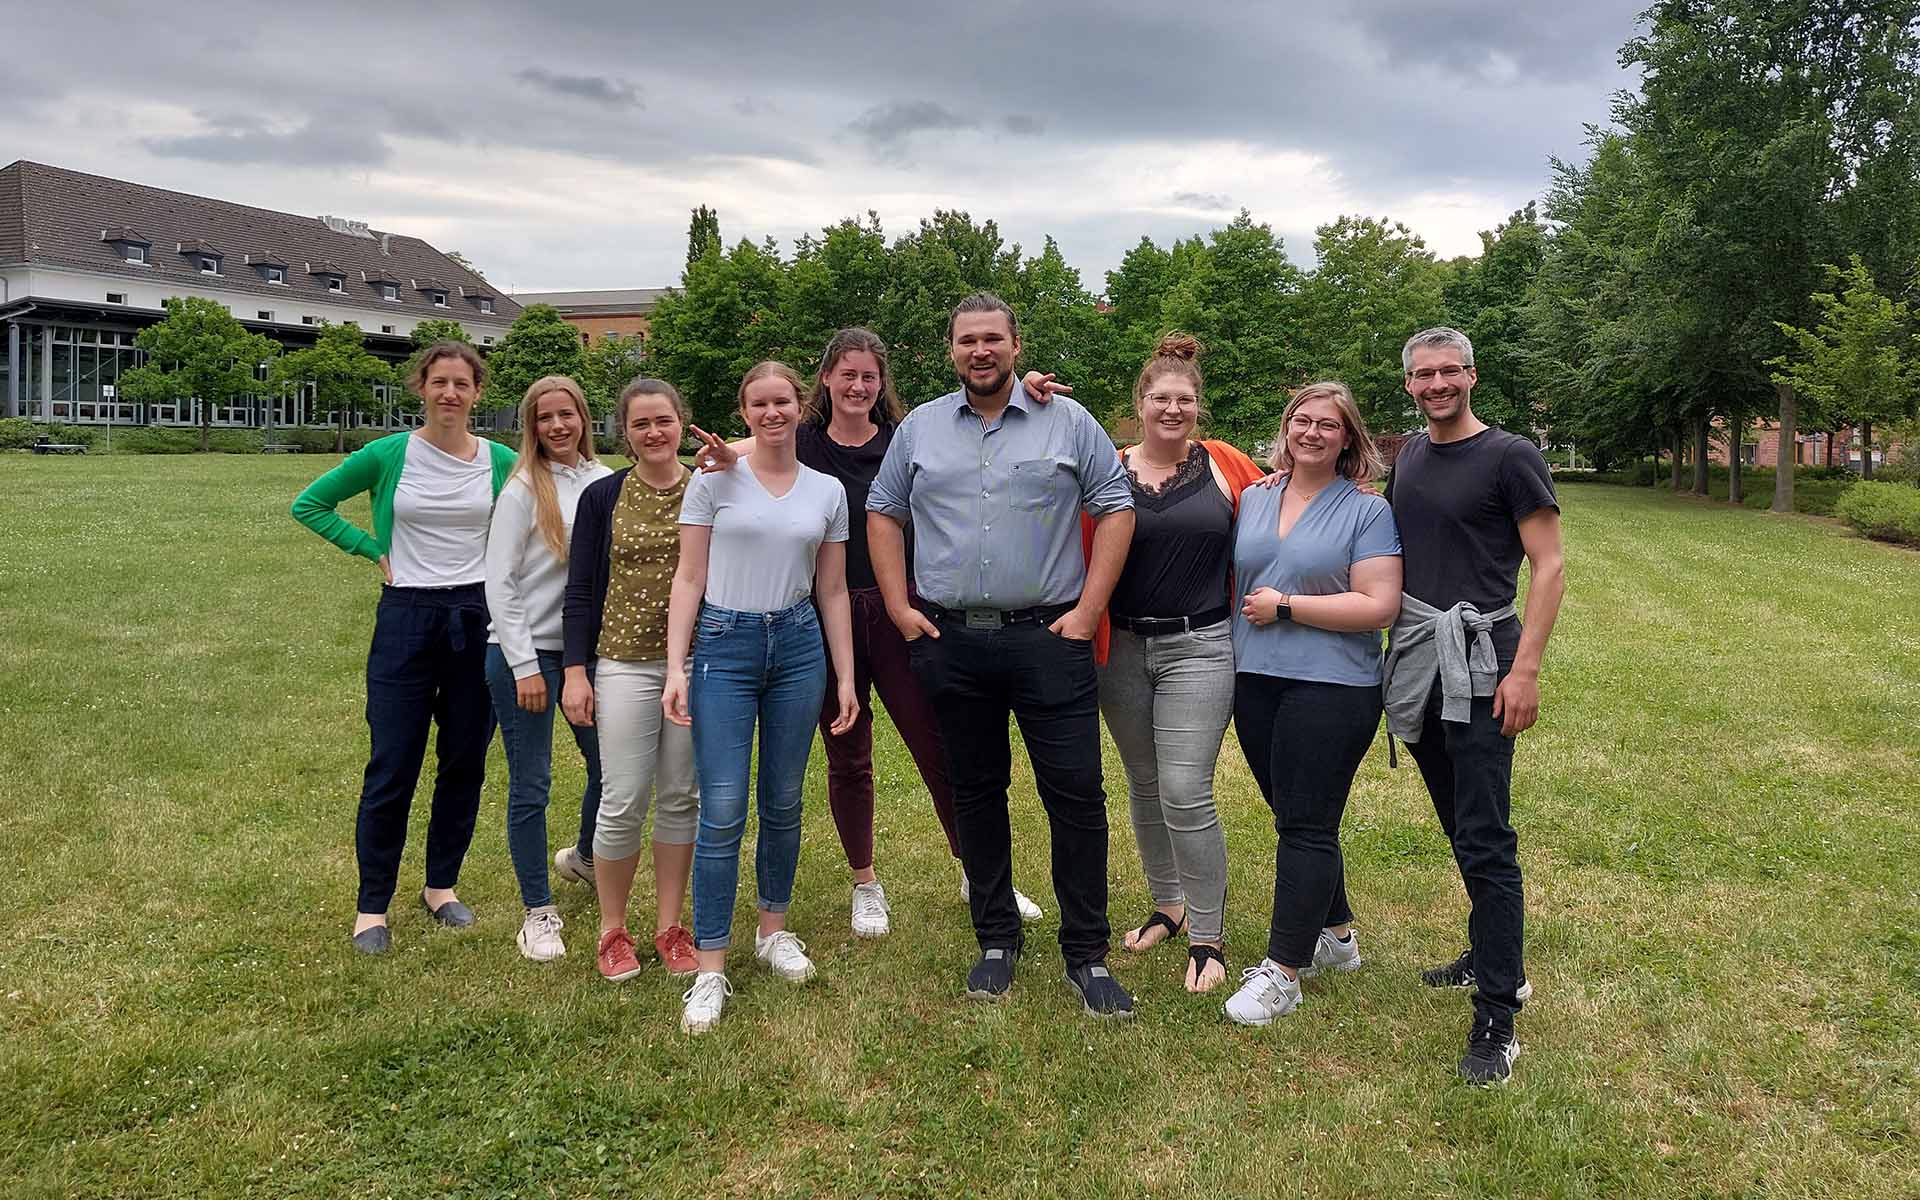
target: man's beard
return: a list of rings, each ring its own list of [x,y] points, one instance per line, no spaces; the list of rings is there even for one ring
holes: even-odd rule
[[[962,374],[963,387],[968,395],[974,396],[985,397],[993,395],[1005,388],[1011,378],[1011,368],[1000,372],[995,376],[991,385],[983,388],[975,386],[971,381],[971,375]]]

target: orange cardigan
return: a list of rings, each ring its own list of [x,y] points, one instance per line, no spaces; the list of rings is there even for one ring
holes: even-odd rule
[[[1237,517],[1240,496],[1246,487],[1268,474],[1242,452],[1227,442],[1203,439],[1202,444],[1228,484],[1233,511]],[[1104,664],[1108,657],[1111,627],[1108,617],[1103,613],[1094,640],[1094,656],[1097,664]],[[1094,528],[1093,520],[1084,511],[1081,516],[1083,554],[1090,563]]]

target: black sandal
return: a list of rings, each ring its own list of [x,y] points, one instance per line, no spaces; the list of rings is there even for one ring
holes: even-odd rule
[[[1166,937],[1153,946],[1162,944],[1179,934],[1186,927],[1186,918],[1184,913],[1177,924],[1162,911],[1155,908],[1151,916],[1134,929],[1136,943],[1151,928],[1158,927],[1166,930]],[[1131,953],[1143,953],[1154,946],[1127,947]]]
[[[1211,945],[1190,943],[1188,951],[1196,985],[1203,981],[1205,965],[1209,960],[1220,963],[1223,971],[1223,983],[1227,968],[1227,962],[1221,949]]]

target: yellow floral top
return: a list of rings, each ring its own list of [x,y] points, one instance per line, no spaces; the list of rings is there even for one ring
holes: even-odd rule
[[[624,481],[614,511],[607,590],[596,656],[629,663],[665,658],[670,589],[678,558],[678,519],[690,475],[685,472],[675,484],[665,490],[654,489],[633,472]]]

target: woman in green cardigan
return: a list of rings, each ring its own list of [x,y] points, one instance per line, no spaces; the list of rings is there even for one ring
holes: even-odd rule
[[[441,925],[463,929],[476,919],[453,891],[474,831],[494,719],[484,675],[488,620],[484,591],[486,541],[492,506],[516,459],[510,448],[471,434],[467,423],[487,375],[478,353],[462,342],[440,342],[425,351],[408,382],[424,409],[422,427],[371,442],[310,485],[292,504],[293,517],[340,549],[378,564],[384,578],[367,665],[367,719],[372,741],[358,812],[356,840],[360,882],[352,942],[361,953],[382,954],[390,948],[387,913],[397,882],[412,797],[416,788],[431,725],[438,723],[437,760],[421,905]],[[371,494],[374,529],[369,533],[339,515],[337,505],[360,492]]]

